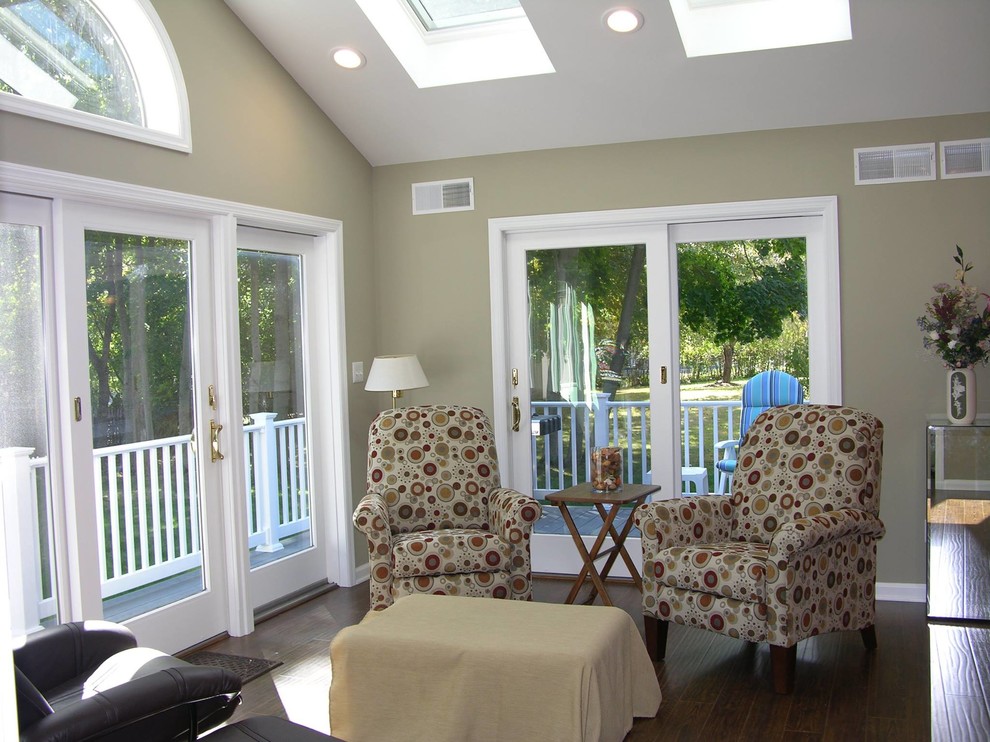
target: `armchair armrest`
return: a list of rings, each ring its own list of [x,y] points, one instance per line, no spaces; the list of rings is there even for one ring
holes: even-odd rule
[[[130,630],[120,624],[104,621],[93,620],[59,624],[27,637],[24,644],[13,651],[15,665],[34,686],[43,692],[76,677],[90,673],[108,658],[117,653],[137,646],[136,638]]]
[[[391,535],[390,518],[387,506],[383,497],[377,493],[369,493],[362,498],[353,514],[352,519],[354,526],[371,540],[383,543],[391,547]]]
[[[729,499],[721,496],[697,496],[688,498],[644,503],[635,510],[633,516],[641,533],[645,559],[663,549],[697,543],[714,543],[730,540],[734,507]]]
[[[739,439],[733,439],[729,440],[725,440],[721,441],[715,444],[715,449],[721,451],[731,448],[737,448],[739,444]]]
[[[538,501],[529,496],[508,488],[500,488],[493,490],[489,498],[489,520],[492,530],[503,536],[511,543],[516,544],[522,541],[526,533],[531,532],[537,520],[541,517],[542,507]]]
[[[230,716],[216,717],[217,708],[231,708],[239,702],[240,679],[228,671],[218,668],[189,665],[184,667],[173,667],[141,677],[96,693],[45,717],[20,733],[21,742],[35,742],[73,739],[82,741],[139,723],[143,724],[139,733],[136,727],[134,738],[161,739],[173,737],[175,730],[170,726],[188,722],[190,717],[189,705],[216,699],[218,703],[205,708],[197,717],[197,723],[212,712],[214,725]],[[171,721],[166,725],[164,714]],[[203,731],[208,727],[204,725],[197,731]],[[195,739],[195,731],[189,738]]]
[[[832,541],[851,535],[863,535],[878,539],[884,535],[885,527],[882,521],[872,513],[852,508],[843,508],[813,516],[799,519],[781,525],[771,538],[769,554],[771,558],[782,557],[789,559],[793,556],[813,548],[827,541]]]
[[[391,588],[393,579],[392,566],[393,540],[389,512],[384,498],[380,493],[370,492],[362,498],[352,516],[353,525],[367,536],[371,585],[371,610],[382,610],[391,604]]]

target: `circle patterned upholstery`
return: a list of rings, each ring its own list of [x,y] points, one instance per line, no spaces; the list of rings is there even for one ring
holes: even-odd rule
[[[428,405],[381,412],[372,423],[369,431],[367,493],[353,515],[354,525],[368,537],[371,577],[372,609],[385,609],[397,596],[419,592],[424,593],[531,599],[530,534],[542,511],[537,500],[500,485],[494,433],[486,415],[477,408],[443,405]]]
[[[875,610],[876,541],[886,532],[878,516],[881,475],[883,425],[874,415],[847,407],[812,405],[775,406],[758,416],[741,443],[732,496],[693,497],[644,504],[634,514],[643,537],[644,569],[643,613],[660,620],[687,624],[754,641],[789,647],[807,636],[830,631],[862,629],[873,625]]]

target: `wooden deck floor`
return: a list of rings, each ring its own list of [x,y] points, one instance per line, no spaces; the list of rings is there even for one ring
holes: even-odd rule
[[[664,698],[656,718],[637,720],[626,742],[741,740],[949,740],[961,742],[990,739],[990,718],[985,688],[990,688],[990,629],[974,627],[928,626],[924,604],[879,602],[877,628],[879,647],[874,653],[865,652],[858,631],[832,634],[807,640],[799,646],[796,689],[792,696],[776,696],[770,685],[768,648],[677,625],[670,627],[667,660],[656,667]],[[368,607],[367,585],[353,588],[340,588],[262,623],[251,636],[228,639],[212,646],[211,650],[281,659],[284,665],[244,687],[244,703],[233,719],[270,713],[328,732],[329,643],[340,629],[360,621]],[[642,626],[638,592],[629,584],[617,584],[609,589],[614,600]],[[570,582],[546,578],[535,579],[535,599],[548,602],[562,602]],[[532,739],[542,738],[537,729]]]
[[[104,618],[110,621],[121,622],[199,593],[204,589],[201,569],[197,568],[121,594],[107,598],[103,602]],[[250,553],[250,566],[252,570],[269,563],[292,555],[310,547],[311,541],[310,535],[307,531],[282,540],[283,549],[275,552],[263,552],[253,549]]]

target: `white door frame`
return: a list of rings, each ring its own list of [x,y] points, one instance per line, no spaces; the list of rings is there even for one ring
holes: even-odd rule
[[[839,319],[838,206],[836,196],[802,198],[664,207],[497,218],[489,219],[490,302],[492,323],[493,387],[494,407],[492,416],[503,475],[509,483],[519,480],[508,459],[512,388],[508,364],[509,350],[505,319],[522,308],[509,306],[506,293],[508,282],[507,247],[510,236],[518,234],[625,227],[659,228],[665,231],[673,224],[806,216],[822,216],[824,227],[824,240],[821,251],[808,256],[810,278],[813,270],[822,283],[813,296],[809,277],[809,301],[825,302],[829,310],[822,320],[822,326],[830,345],[831,362],[816,402],[841,404],[841,353]],[[668,366],[671,359],[664,357]]]
[[[833,196],[803,198],[498,218],[489,219],[489,254],[494,406],[492,416],[504,484],[528,492],[531,488],[529,471],[516,471],[520,466],[511,450],[512,396],[520,397],[520,407],[528,412],[528,380],[513,388],[509,359],[513,351],[508,327],[525,319],[526,308],[508,298],[512,238],[524,236],[532,243],[551,242],[565,232],[586,231],[590,236],[581,244],[604,244],[593,235],[617,230],[642,234],[629,242],[646,243],[660,234],[665,247],[670,244],[670,232],[673,225],[797,217],[820,217],[822,226],[822,240],[808,251],[809,312],[815,316],[818,339],[825,344],[820,351],[813,351],[821,361],[817,368],[814,402],[841,403],[841,362],[837,198]],[[658,416],[654,420],[668,420],[671,430],[677,425],[679,412],[675,404],[661,401],[667,397],[660,386],[660,366],[671,368],[676,361],[677,326],[651,329],[651,394]],[[661,425],[654,425],[650,437],[655,460],[679,461],[680,436],[660,436]],[[679,496],[681,488],[678,467],[661,467],[661,473],[656,468],[664,497]],[[676,256],[668,255],[671,287],[665,309],[668,317],[676,317],[676,272],[673,268]],[[626,542],[635,559],[639,550],[638,538]],[[658,347],[653,344],[654,337],[661,339]],[[661,297],[651,294],[651,302]]]
[[[211,219],[213,232],[214,269],[218,287],[214,298],[222,316],[236,316],[237,294],[236,280],[236,228],[238,224],[290,231],[314,236],[318,248],[326,254],[323,280],[328,297],[326,316],[313,318],[322,339],[311,351],[325,358],[324,370],[314,384],[323,390],[313,401],[322,431],[335,443],[319,459],[320,476],[331,492],[324,533],[327,545],[328,579],[346,587],[356,584],[351,523],[351,490],[344,304],[343,224],[336,220],[174,192],[0,161],[0,182],[4,191],[53,199],[56,241],[59,234],[59,200],[69,200]],[[236,637],[253,631],[253,613],[247,600],[248,565],[242,539],[235,537],[246,532],[243,472],[232,471],[223,481],[223,520],[226,531],[227,631]],[[225,332],[218,337],[218,380],[228,388],[240,388],[237,333]],[[90,609],[92,586],[84,580],[71,586],[62,607],[64,620],[82,620],[96,616]],[[64,400],[57,415],[64,425],[71,423],[71,410]],[[237,427],[220,420],[228,431]],[[56,294],[65,287],[56,285]]]

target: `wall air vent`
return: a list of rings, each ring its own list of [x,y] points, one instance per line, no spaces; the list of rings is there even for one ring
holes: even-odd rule
[[[935,143],[901,145],[854,149],[855,177],[856,185],[932,180],[936,179],[935,164]]]
[[[956,178],[990,176],[990,138],[942,142],[940,146],[941,154],[942,178]]]
[[[470,210],[474,210],[474,195],[473,178],[463,178],[458,179],[412,184],[412,210],[414,215]]]

